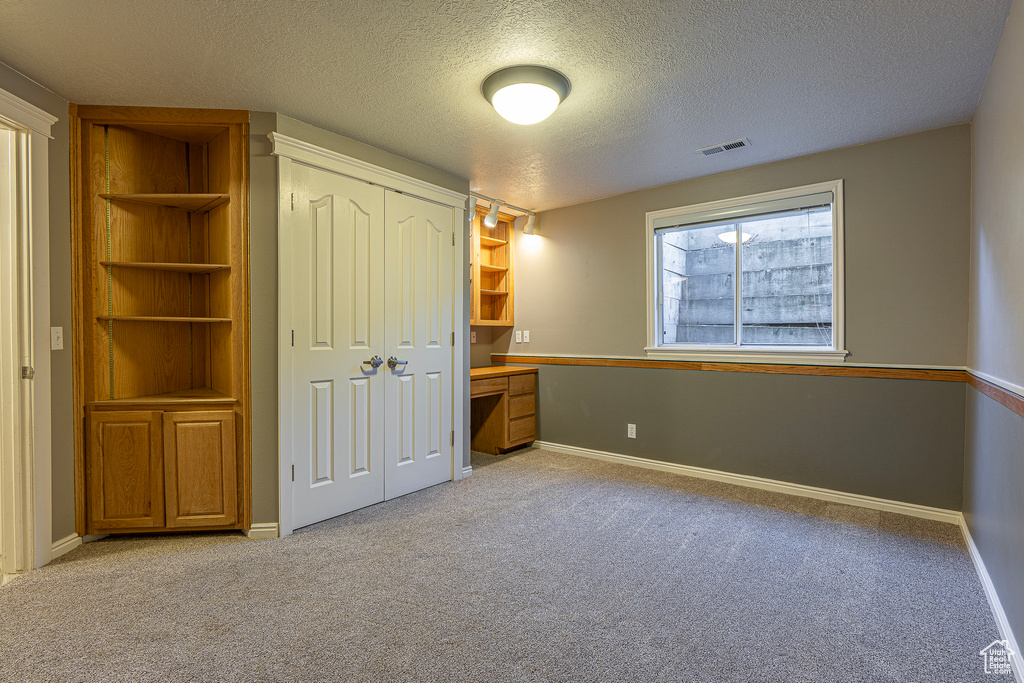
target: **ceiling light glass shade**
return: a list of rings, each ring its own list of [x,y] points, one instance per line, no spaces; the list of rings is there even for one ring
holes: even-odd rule
[[[485,79],[482,86],[483,94],[500,115],[511,122],[522,125],[530,125],[546,119],[568,95],[571,88],[569,81],[562,73],[546,67],[530,65],[524,65],[504,68],[493,73]]]
[[[736,231],[731,231],[718,234],[718,238],[722,241],[731,244],[735,244],[737,241],[737,235]],[[742,233],[742,242],[745,243],[751,239],[752,235],[746,233]]]
[[[485,226],[492,228],[497,225],[499,208],[500,204],[494,201],[488,214],[484,217],[483,222]]]
[[[532,235],[536,233],[535,220],[535,215],[529,215],[526,223],[523,229],[523,233],[528,235]]]

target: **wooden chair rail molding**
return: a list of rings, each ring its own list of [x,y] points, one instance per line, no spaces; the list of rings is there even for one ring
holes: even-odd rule
[[[978,391],[993,399],[1022,417],[1024,417],[1024,398],[1016,394],[969,373],[967,380],[968,384]]]
[[[537,365],[557,365],[711,371],[870,378],[960,382],[966,383],[1024,418],[1024,397],[985,380],[966,370],[946,369],[803,365],[692,362],[619,358],[586,358],[492,354],[490,359],[495,363],[503,363]]]

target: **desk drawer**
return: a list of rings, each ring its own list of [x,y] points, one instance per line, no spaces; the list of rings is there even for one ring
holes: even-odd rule
[[[498,378],[471,380],[471,397],[488,394],[502,393],[508,390],[508,378],[504,377]]]
[[[532,394],[511,397],[509,401],[509,418],[512,419],[535,414],[535,396]]]
[[[509,420],[509,444],[514,445],[535,439],[535,416],[531,416]]]
[[[525,394],[534,394],[536,386],[536,373],[522,375],[515,375],[508,378],[509,384],[509,393],[513,396]]]

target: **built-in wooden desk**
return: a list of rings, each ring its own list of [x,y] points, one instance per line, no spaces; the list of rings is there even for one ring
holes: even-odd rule
[[[494,454],[514,449],[532,441],[536,438],[536,368],[506,367],[471,368],[471,445],[473,450]]]

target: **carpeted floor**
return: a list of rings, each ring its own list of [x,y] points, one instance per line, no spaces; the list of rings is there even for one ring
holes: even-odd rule
[[[284,539],[252,541],[238,534],[111,538],[87,545],[0,589],[0,681],[756,681],[1010,681],[983,673],[979,651],[998,636],[978,578],[955,526],[534,450],[498,458],[474,454],[474,476],[323,522]]]

